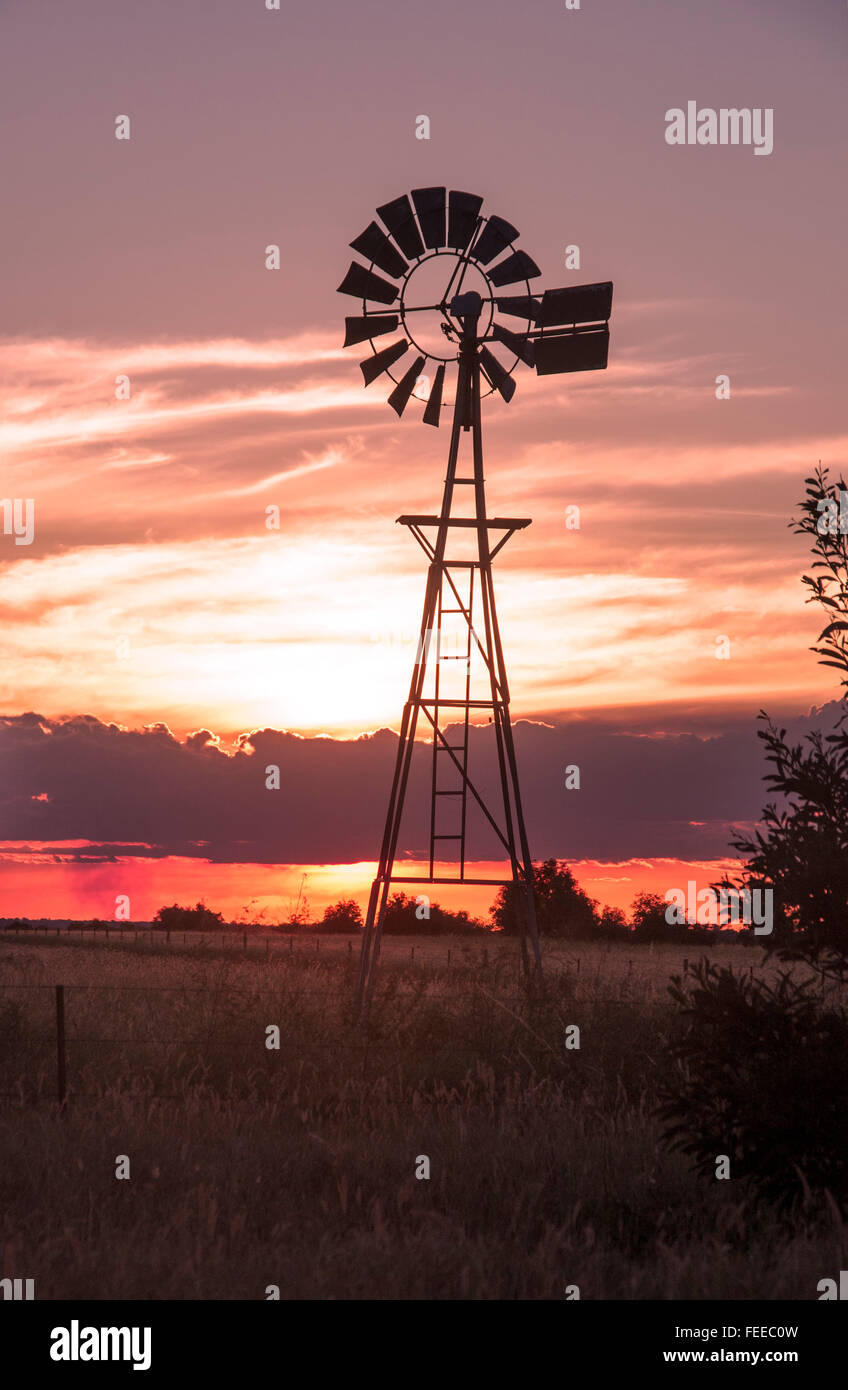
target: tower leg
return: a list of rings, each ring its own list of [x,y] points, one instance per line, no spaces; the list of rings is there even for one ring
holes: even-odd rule
[[[380,881],[376,878],[372,883],[364,926],[356,984],[355,999],[355,1013],[359,1014],[366,980],[368,975]]]
[[[525,885],[525,911],[532,949],[535,981],[540,990],[543,988],[543,976],[538,927],[535,908],[534,874],[522,806],[518,789],[518,774],[514,746],[513,735],[507,707],[504,712],[504,726],[505,742],[512,783],[515,791],[515,807],[523,869],[522,878]]]
[[[428,650],[440,579],[435,566],[431,564],[425,598],[418,652],[411,683],[409,699],[405,705],[385,826],[377,877],[372,885],[363,936],[353,1012],[357,1018],[370,1001],[377,961],[379,956],[385,908],[390,886],[414,745],[419,705],[425,679]]]
[[[532,982],[541,990],[543,982],[542,965],[535,908],[534,879],[520,793],[512,730],[509,713],[509,690],[497,616],[488,535],[485,525],[478,524],[478,553],[489,664],[495,733],[513,880],[516,888],[520,882],[525,886],[524,902],[519,911],[520,944],[524,973],[529,987]],[[476,512],[478,523],[485,523],[486,511],[483,464],[479,363],[475,361],[471,387]],[[532,971],[527,948],[529,934],[533,955]],[[518,847],[515,842],[515,829],[518,833]]]

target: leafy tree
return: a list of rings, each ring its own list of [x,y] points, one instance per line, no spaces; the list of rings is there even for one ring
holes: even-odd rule
[[[764,711],[759,716],[765,727],[758,731],[772,769],[765,780],[779,798],[765,806],[760,827],[751,835],[741,834],[731,844],[748,861],[738,887],[774,890],[774,933],[763,938],[763,945],[784,960],[804,959],[824,975],[842,978],[848,965],[848,707],[843,695],[842,710],[831,733],[813,731],[800,743],[788,744],[785,729],[778,729]],[[802,576],[811,601],[823,606],[828,620],[813,648],[822,664],[842,672],[841,686],[848,688],[848,490],[842,477],[837,485],[828,484],[828,470],[820,468],[806,482],[806,493],[794,531],[812,539],[813,574]]]
[[[222,915],[209,909],[205,904],[199,902],[193,907],[183,907],[176,904],[160,908],[153,919],[153,925],[162,929],[185,931],[189,930],[204,931],[220,930],[224,923]]]
[[[677,944],[714,944],[715,934],[712,927],[676,921],[669,922],[666,915],[669,909],[669,904],[665,897],[655,892],[643,891],[636,896],[631,907],[631,922],[634,940],[640,942],[669,942]]]
[[[325,910],[321,924],[321,930],[343,933],[351,933],[359,931],[363,926],[363,917],[361,909],[354,899],[345,899],[328,906]]]
[[[642,942],[679,941],[686,929],[678,923],[669,923],[665,917],[669,905],[663,896],[655,892],[643,891],[636,896],[631,907],[631,922],[634,936],[634,940]]]
[[[631,930],[625,913],[621,908],[606,906],[601,911],[598,920],[598,936],[604,939],[615,940],[623,940]]]
[[[598,926],[597,903],[581,889],[568,865],[552,858],[534,866],[534,896],[537,924],[540,935],[576,940],[595,937]],[[525,903],[525,890],[522,884],[509,883],[500,887],[491,911],[491,918],[494,926],[510,936],[520,933],[524,921]]]

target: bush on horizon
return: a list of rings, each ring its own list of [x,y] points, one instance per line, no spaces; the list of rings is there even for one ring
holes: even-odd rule
[[[199,901],[194,907],[185,907],[175,904],[160,908],[153,918],[152,925],[158,929],[178,931],[219,931],[223,928],[232,927],[232,924],[225,923],[221,913],[213,911]]]

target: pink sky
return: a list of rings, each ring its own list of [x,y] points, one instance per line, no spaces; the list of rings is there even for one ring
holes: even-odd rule
[[[820,459],[836,473],[846,468],[844,184],[844,6],[718,1],[707,8],[620,0],[567,12],[561,3],[433,5],[404,12],[378,0],[351,7],[326,0],[282,12],[197,0],[130,7],[86,0],[69,7],[8,6],[0,17],[4,55],[4,283],[0,296],[0,441],[3,496],[34,499],[37,531],[31,548],[0,534],[1,714],[96,717],[131,729],[162,722],[181,737],[203,727],[228,740],[258,727],[350,737],[400,721],[425,583],[419,552],[394,517],[437,505],[448,437],[389,411],[381,383],[363,392],[355,350],[340,349],[345,303],[335,293],[356,236],[389,197],[432,182],[476,191],[517,226],[547,285],[615,281],[609,370],[541,380],[524,370],[513,404],[491,403],[485,421],[490,511],[534,518],[498,560],[498,602],[517,718],[607,718],[613,730],[718,727],[765,707],[797,714],[836,693],[807,649],[817,633],[799,581],[806,550],[786,528],[804,478]],[[664,112],[687,102],[774,109],[774,149],[668,147]],[[3,902],[21,905],[30,890],[69,914],[114,871],[6,863]],[[197,862],[137,863],[138,901],[196,891]],[[288,898],[290,878],[264,866],[251,897]],[[245,867],[214,870],[222,902],[240,898]],[[585,869],[603,900],[616,901],[595,861]],[[282,270],[264,269],[266,244],[280,244]],[[132,139],[114,140],[115,116],[130,114]],[[564,269],[566,245],[581,246],[580,272]],[[430,115],[431,140],[415,140],[415,117]],[[730,375],[731,400],[715,399],[717,374]],[[565,529],[565,508],[581,507],[580,531]],[[115,377],[130,376],[130,400],[115,399]],[[268,506],[280,507],[280,530],[267,529]],[[727,636],[730,659],[716,659],[716,638]],[[387,786],[366,789],[382,805]]]
[[[131,920],[150,921],[159,907],[173,901],[189,904],[204,901],[229,919],[268,924],[287,920],[302,894],[312,920],[319,920],[326,905],[351,896],[365,909],[376,863],[319,865],[210,865],[203,861],[175,857],[149,862],[129,858],[96,866],[60,861],[39,867],[36,897],[32,867],[15,861],[13,849],[9,848],[3,866],[5,916],[114,920],[118,897],[129,897]],[[683,861],[661,858],[607,863],[583,859],[572,861],[573,871],[584,891],[602,903],[628,910],[638,892],[676,887],[686,891],[689,880],[706,889],[737,861]],[[464,909],[486,921],[497,889],[479,887],[449,888],[439,886],[399,884],[396,889],[411,895],[428,894],[432,902]],[[477,863],[477,871],[497,875],[501,870],[496,863]]]

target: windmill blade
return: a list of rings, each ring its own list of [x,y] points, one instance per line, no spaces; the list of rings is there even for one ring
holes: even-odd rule
[[[517,229],[500,217],[493,215],[488,220],[474,247],[473,258],[482,264],[487,264],[499,254],[508,248],[510,244],[517,240],[519,233]]]
[[[394,278],[402,277],[408,269],[408,264],[376,222],[372,221],[362,234],[350,243],[351,248],[357,251],[367,260],[375,264]]]
[[[594,284],[548,290],[543,293],[538,323],[541,327],[606,321],[610,318],[613,286],[611,282],[600,282]]]
[[[609,329],[606,324],[589,330],[550,335],[537,340],[535,345],[536,357],[535,367],[538,375],[565,373],[579,371],[605,369],[608,361]]]
[[[540,269],[528,254],[523,251],[516,251],[488,272],[489,280],[498,287],[515,282],[532,278],[541,274]]]
[[[415,219],[412,206],[407,195],[402,195],[388,203],[377,208],[377,212],[397,244],[408,258],[417,259],[423,255],[425,249]]]
[[[434,187],[412,190],[412,197],[426,247],[433,249],[440,249],[444,247],[446,238],[445,221],[446,188]]]
[[[426,360],[424,356],[419,356],[405,374],[387,399],[389,404],[400,417],[414,389],[417,379]]]
[[[423,417],[423,423],[437,427],[439,423],[445,373],[445,365],[443,362],[437,369]]]
[[[388,369],[408,350],[409,344],[405,338],[359,363],[367,386],[379,376]]]
[[[495,303],[499,311],[505,314],[525,319],[531,322],[537,322],[540,306],[540,300],[526,296],[504,296],[495,298]]]
[[[535,362],[534,344],[524,337],[505,328],[497,322],[493,322],[491,330],[494,338],[505,345],[512,352],[529,366],[534,366]]]
[[[484,345],[480,351],[480,362],[483,371],[492,386],[497,389],[505,401],[509,402],[514,394],[516,387],[515,381],[502,365]]]
[[[449,194],[448,207],[448,221],[447,246],[463,252],[468,246],[478,225],[478,215],[483,202],[482,197],[459,191],[451,190]]]
[[[365,300],[369,299],[388,304],[394,302],[398,297],[398,288],[381,277],[367,270],[357,262],[352,262],[338,292]]]
[[[386,315],[349,316],[345,318],[345,337],[343,346],[347,347],[396,330],[399,323],[399,317],[395,315]]]

